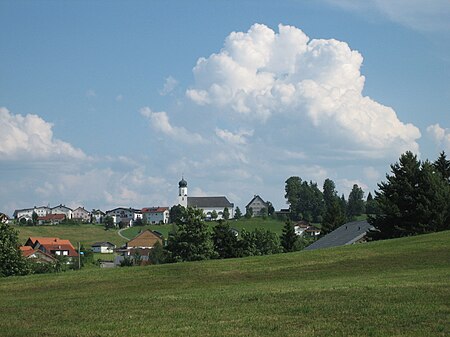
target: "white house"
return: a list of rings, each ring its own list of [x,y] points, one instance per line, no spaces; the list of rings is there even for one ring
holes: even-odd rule
[[[51,209],[51,214],[64,214],[66,217],[66,219],[72,219],[73,217],[73,211],[71,208],[67,207],[64,205],[61,204],[52,208]]]
[[[120,208],[114,208],[116,209],[106,211],[106,216],[109,216],[113,218],[114,223],[116,226],[120,223],[123,223],[127,225],[125,226],[131,226],[133,222],[137,219],[135,214],[139,214],[141,210],[136,210],[130,207],[131,208],[118,207]]]
[[[148,223],[155,224],[161,224],[159,223],[165,224],[169,222],[169,207],[150,207],[148,208],[143,208],[142,211],[143,217]]]
[[[79,207],[74,210],[73,211],[73,219],[75,219],[79,220],[83,222],[91,222],[91,213],[82,207]]]
[[[45,206],[38,207],[34,206],[36,207],[31,208],[15,210],[13,216],[15,219],[19,219],[24,218],[27,220],[32,219],[32,215],[34,211],[38,216],[38,217],[42,217],[46,216],[51,213],[51,209],[49,207]]]
[[[97,210],[93,209],[91,213],[92,218],[92,222],[99,223],[103,223],[103,219],[106,215],[105,213],[98,209]]]
[[[246,205],[246,208],[247,212],[250,208],[252,211],[252,216],[262,216],[262,210],[265,209],[267,215],[269,204],[262,199],[259,195],[255,195],[250,202]]]
[[[229,202],[225,196],[201,197],[188,197],[187,184],[186,180],[182,179],[179,183],[179,187],[178,204],[185,207],[191,207],[195,208],[202,209],[204,215],[207,220],[212,219],[212,213],[215,211],[217,214],[217,221],[224,218],[223,214],[226,207],[228,210],[230,219],[234,216],[234,204]]]
[[[94,253],[113,253],[116,247],[113,243],[109,242],[96,242],[91,246]]]

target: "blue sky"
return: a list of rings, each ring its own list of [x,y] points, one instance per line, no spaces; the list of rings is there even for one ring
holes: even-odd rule
[[[117,206],[136,207],[173,205],[176,200],[178,182],[184,173],[191,196],[224,195],[242,209],[255,194],[273,202],[276,208],[285,207],[284,181],[293,175],[322,184],[325,178],[334,179],[338,192],[347,194],[355,182],[367,192],[373,191],[403,151],[412,150],[422,158],[435,159],[441,150],[450,151],[450,5],[448,1],[389,0],[366,1],[338,0],[299,1],[266,1],[0,1],[0,211],[10,214],[17,208],[61,203],[74,207],[110,209]]]

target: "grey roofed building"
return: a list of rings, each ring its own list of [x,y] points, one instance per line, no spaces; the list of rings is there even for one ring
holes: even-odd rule
[[[224,207],[230,208],[234,207],[234,205],[228,201],[228,199],[224,196],[219,196],[215,197],[188,197],[187,200],[187,206],[191,207],[204,208],[216,208],[221,207],[226,208]]]
[[[348,245],[358,242],[362,241],[369,230],[375,228],[366,221],[356,221],[354,222],[350,222],[343,225],[334,230],[312,244],[305,248],[305,250],[311,250],[334,247]]]

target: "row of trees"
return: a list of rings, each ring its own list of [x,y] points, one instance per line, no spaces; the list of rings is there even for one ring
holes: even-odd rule
[[[386,177],[387,181],[378,184],[379,191],[375,192],[375,200],[378,210],[378,214],[369,218],[369,222],[376,229],[368,234],[373,240],[401,237],[450,229],[450,161],[446,157],[445,152],[441,153],[437,160],[433,163],[427,160],[421,161],[410,151],[402,155],[397,163],[391,165],[391,174]]]
[[[348,221],[366,212],[366,208],[372,212],[376,212],[376,206],[370,193],[369,194],[366,202],[364,202],[364,193],[358,185],[354,184],[347,201],[343,195],[339,197],[334,182],[330,179],[325,179],[322,192],[316,183],[304,181],[299,177],[295,176],[286,179],[285,192],[285,197],[290,207],[291,220],[303,220],[322,223],[322,232],[325,234],[333,230]]]

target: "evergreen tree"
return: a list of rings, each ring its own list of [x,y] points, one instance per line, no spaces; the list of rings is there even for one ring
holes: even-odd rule
[[[228,208],[226,207],[225,206],[223,213],[223,219],[228,220],[230,216],[230,213]]]
[[[364,193],[360,187],[356,184],[354,184],[352,190],[349,195],[347,206],[347,214],[350,219],[352,219],[356,216],[360,215],[364,213],[364,203],[363,199],[364,197]]]
[[[236,236],[232,231],[230,227],[227,223],[220,223],[214,227],[213,231],[212,238],[214,249],[218,257],[223,259],[228,258],[238,257],[238,240]]]
[[[218,217],[218,212],[217,214],[216,210],[213,210],[211,213],[211,220],[215,221]]]
[[[446,229],[450,229],[450,186],[444,182],[440,173],[435,173],[435,167],[428,162],[421,164],[417,157],[408,151],[400,157],[399,162],[390,166],[392,174],[387,176],[387,181],[379,184],[379,190],[376,194],[375,199],[379,208],[379,214],[369,218],[369,222],[377,229],[369,234],[372,239],[382,239],[399,237]]]
[[[214,253],[211,239],[207,225],[203,221],[203,211],[200,209],[195,209],[188,206],[182,219],[177,222],[176,230],[169,234],[168,243],[166,248],[170,253],[172,261],[191,261],[208,259],[214,255]]]
[[[151,264],[161,264],[166,263],[167,259],[167,253],[164,249],[163,245],[158,241],[157,240],[153,247],[150,251],[149,253],[148,260]]]
[[[236,207],[235,213],[234,216],[235,219],[240,219],[242,217],[242,213],[239,207]]]
[[[433,166],[437,172],[439,172],[444,179],[448,183],[450,183],[450,160],[447,160],[446,155],[444,151],[443,150],[440,154],[439,158],[433,163]]]
[[[112,217],[110,216],[106,216],[103,220],[104,226],[106,231],[107,230],[115,228],[114,221]]]
[[[18,237],[17,231],[16,231],[5,223],[0,222],[0,277],[21,275],[25,275],[30,273],[30,268],[27,262],[23,256],[19,248]]]
[[[184,206],[179,205],[175,205],[171,207],[169,211],[169,218],[171,223],[176,223],[181,222],[186,210]]]
[[[371,192],[369,192],[366,201],[365,210],[366,214],[370,215],[371,214],[377,214],[378,212],[377,208],[377,204],[372,195]]]
[[[334,230],[345,223],[346,219],[344,212],[341,206],[341,202],[339,197],[335,197],[331,204],[327,209],[323,218],[322,225],[322,229],[321,234],[324,235]]]
[[[283,248],[284,252],[290,252],[294,251],[296,246],[296,242],[298,238],[296,234],[293,226],[291,221],[288,219],[285,223],[281,237],[280,236],[281,245]]]
[[[337,193],[335,189],[335,184],[332,180],[327,178],[324,182],[323,187],[323,197],[326,209],[330,208],[337,197]]]
[[[299,200],[300,190],[302,182],[301,178],[296,176],[292,176],[286,180],[285,184],[285,197],[290,210],[291,216],[293,220],[297,220],[301,218],[301,213],[299,209]]]
[[[38,222],[38,214],[34,211],[33,210],[32,217],[32,222],[34,226],[36,226]]]

